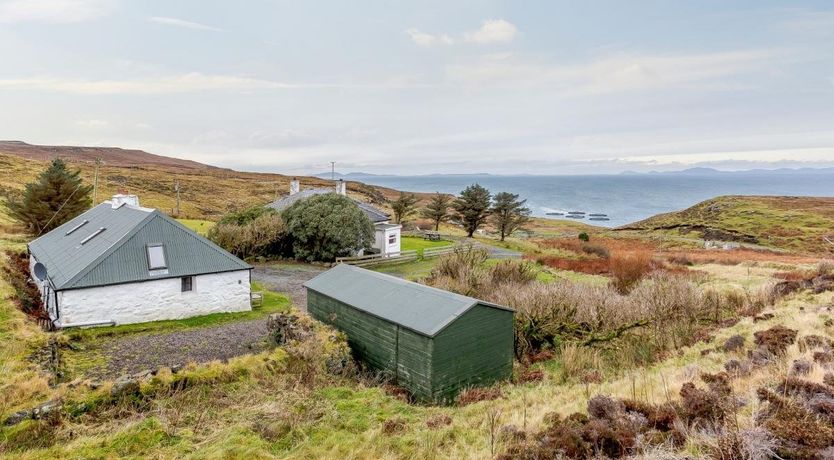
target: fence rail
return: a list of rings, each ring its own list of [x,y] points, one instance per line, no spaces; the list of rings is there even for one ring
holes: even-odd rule
[[[423,250],[423,258],[427,258],[450,254],[458,250],[464,249],[468,246],[471,247],[471,245],[463,244],[455,244],[455,245],[433,248],[427,248]]]
[[[416,250],[408,250],[395,253],[383,254],[374,254],[362,256],[348,257],[341,257],[336,259],[336,263],[343,263],[361,267],[370,266],[382,263],[399,263],[417,260],[419,257]]]

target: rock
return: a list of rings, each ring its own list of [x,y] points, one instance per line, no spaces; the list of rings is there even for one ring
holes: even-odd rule
[[[61,408],[61,404],[60,401],[54,400],[50,400],[35,407],[31,412],[31,418],[36,419],[44,418],[45,417]]]
[[[179,364],[175,364],[170,367],[172,374],[176,374],[183,369],[183,365]]]
[[[18,424],[27,419],[31,418],[32,414],[31,411],[26,410],[22,410],[12,414],[6,418],[3,424],[6,426],[13,426]]]
[[[134,395],[140,393],[140,386],[139,382],[130,378],[124,377],[119,379],[115,381],[111,390],[111,396],[115,398]]]

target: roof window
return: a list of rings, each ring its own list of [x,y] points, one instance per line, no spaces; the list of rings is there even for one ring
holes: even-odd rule
[[[162,244],[158,244],[154,245],[148,245],[147,248],[148,264],[149,270],[165,269],[167,266],[166,257],[164,247]]]

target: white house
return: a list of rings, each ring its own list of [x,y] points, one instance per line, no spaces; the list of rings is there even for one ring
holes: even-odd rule
[[[374,224],[375,236],[373,247],[379,253],[386,254],[399,253],[401,249],[401,225],[391,223],[389,214],[367,203],[351,198]],[[346,183],[341,179],[336,182],[335,189],[323,188],[301,190],[299,180],[293,179],[290,184],[290,194],[267,205],[269,207],[281,211],[289,207],[299,200],[312,196],[330,193],[336,193],[346,196]]]
[[[54,325],[59,328],[63,327],[134,323],[170,319],[177,319],[213,313],[247,311],[251,309],[250,292],[250,274],[251,266],[157,210],[140,207],[136,195],[115,195],[111,201],[106,201],[29,243],[30,269]]]

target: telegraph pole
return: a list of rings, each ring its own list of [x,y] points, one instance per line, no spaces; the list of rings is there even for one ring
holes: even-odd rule
[[[94,196],[93,200],[92,205],[95,206],[98,204],[97,197],[97,188],[98,176],[99,166],[102,162],[101,158],[96,158],[95,161],[94,184],[94,188],[93,192]]]
[[[180,188],[178,178],[175,182],[176,200],[176,216],[179,217],[180,213]]]

